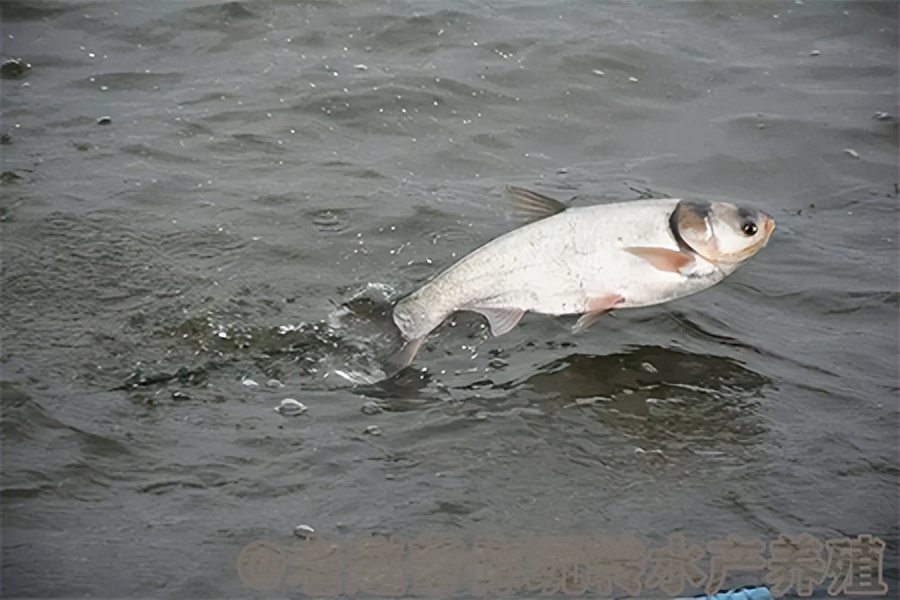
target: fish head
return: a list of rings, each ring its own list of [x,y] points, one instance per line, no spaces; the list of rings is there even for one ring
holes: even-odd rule
[[[724,267],[730,265],[736,266],[752,256],[766,245],[775,227],[775,221],[769,214],[757,209],[720,202],[694,202],[680,201],[672,215],[670,221],[673,232],[696,253],[710,262]]]

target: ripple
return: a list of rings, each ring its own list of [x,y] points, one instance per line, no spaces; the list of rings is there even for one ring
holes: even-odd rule
[[[137,156],[147,159],[157,160],[172,164],[183,165],[186,163],[197,163],[201,162],[198,158],[187,154],[177,154],[163,150],[144,144],[133,144],[120,147],[120,151],[126,154]]]
[[[456,10],[441,9],[434,12],[422,14],[417,14],[411,17],[390,20],[386,26],[372,36],[373,47],[381,47],[393,49],[402,48],[411,49],[414,54],[431,54],[442,47],[437,38],[439,33],[445,29],[467,24],[473,18],[471,14],[467,14]]]
[[[99,73],[72,83],[77,86],[94,89],[102,89],[106,91],[124,90],[133,91],[157,91],[161,88],[178,84],[184,77],[182,73],[126,72]]]
[[[317,230],[323,233],[343,233],[349,230],[350,226],[351,216],[350,211],[343,209],[317,209],[304,212],[310,219]]]
[[[29,0],[4,0],[1,14],[4,21],[14,22],[17,21],[29,21],[52,20],[57,18],[69,12],[77,12],[81,9],[76,5],[69,5],[59,2],[51,2],[35,3]]]
[[[258,19],[261,17],[250,8],[250,2],[229,1],[224,3],[205,6],[187,8],[182,12],[183,16],[195,19],[199,23],[217,24],[223,20],[238,19]],[[226,20],[222,25],[228,24]]]

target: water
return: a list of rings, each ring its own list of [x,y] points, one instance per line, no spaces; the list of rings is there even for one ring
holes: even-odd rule
[[[497,2],[40,2],[3,0],[3,54],[31,67],[3,70],[2,221],[3,597],[239,597],[331,592],[505,595],[471,574],[487,561],[482,536],[497,536],[534,552],[528,560],[565,555],[597,538],[631,536],[650,549],[680,533],[701,549],[732,534],[770,544],[781,534],[827,540],[869,534],[886,541],[883,576],[889,598],[898,592],[898,261],[897,180],[898,8],[896,2],[587,3]],[[572,321],[530,315],[511,334],[490,340],[479,317],[461,314],[431,337],[411,369],[388,382],[375,382],[371,330],[335,327],[335,306],[360,296],[387,297],[409,291],[471,249],[507,230],[499,189],[522,184],[578,205],[664,195],[750,202],[774,215],[779,225],[769,246],[716,289],[663,306],[611,315],[577,338],[567,333]],[[444,588],[425,588],[412,568],[391,588],[360,580],[361,571],[391,554],[370,544],[435,534],[464,554]],[[316,587],[289,557],[301,523],[344,550],[350,565],[335,588]],[[539,594],[541,571],[528,561],[507,590]],[[767,570],[759,567],[728,572],[724,585],[761,584]],[[303,415],[285,416],[273,410],[286,397],[309,407]],[[668,595],[647,570],[640,596]],[[826,598],[831,577],[811,589]]]

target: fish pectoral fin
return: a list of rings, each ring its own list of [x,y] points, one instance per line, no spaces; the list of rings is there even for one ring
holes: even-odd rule
[[[487,318],[493,336],[500,336],[510,331],[516,326],[523,316],[526,311],[516,308],[491,308],[473,307],[472,310],[481,314]]]
[[[522,188],[514,186],[507,186],[505,193],[512,218],[528,223],[543,219],[565,211],[568,207],[561,202],[550,197]]]
[[[690,265],[694,262],[694,258],[690,255],[683,252],[657,247],[628,247],[623,250],[645,260],[659,270],[676,273],[682,273],[682,269]]]
[[[624,301],[624,297],[618,294],[610,294],[594,298],[590,298],[587,303],[587,307],[588,311],[581,315],[573,327],[573,333],[575,334],[583,332],[596,322],[602,315],[608,312]]]

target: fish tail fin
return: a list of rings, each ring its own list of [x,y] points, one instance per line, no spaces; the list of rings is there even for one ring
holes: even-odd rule
[[[390,376],[399,372],[409,366],[424,341],[426,336],[403,341],[401,346],[383,359],[386,375]]]
[[[394,329],[400,334],[395,348],[384,360],[385,366],[394,372],[398,372],[409,365],[421,347],[428,334],[439,325],[449,314],[436,307],[428,298],[423,296],[420,291],[404,298],[397,302],[392,311]]]

